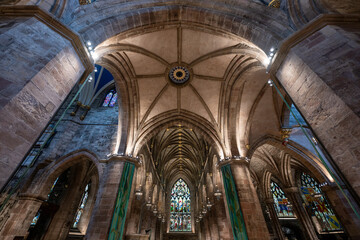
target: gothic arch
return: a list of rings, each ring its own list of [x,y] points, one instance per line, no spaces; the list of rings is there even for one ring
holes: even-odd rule
[[[324,181],[328,181],[332,182],[334,181],[330,174],[320,160],[312,154],[307,150],[299,145],[293,142],[291,142],[286,146],[283,145],[281,140],[276,137],[268,135],[258,140],[250,149],[248,153],[248,157],[251,158],[256,150],[261,146],[268,144],[280,150],[293,156],[291,160],[291,166],[298,164],[307,169],[315,174],[317,179],[321,179]]]
[[[31,179],[23,189],[24,193],[37,195],[41,198],[46,198],[47,195],[53,183],[60,174],[65,170],[75,165],[80,164],[80,165],[88,161],[90,164],[94,164],[95,168],[96,169],[94,173],[97,177],[97,183],[101,178],[102,174],[102,170],[99,166],[99,160],[97,156],[93,153],[87,150],[77,150],[62,157],[56,160],[49,165],[43,169],[39,169],[34,173],[39,173],[41,170],[41,174],[36,174],[36,176],[31,182]],[[82,169],[80,173],[84,176],[86,169]]]

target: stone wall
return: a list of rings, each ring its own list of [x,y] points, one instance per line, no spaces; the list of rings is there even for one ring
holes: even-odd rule
[[[29,149],[68,94],[74,85],[80,78],[85,69],[71,43],[45,24],[32,17],[26,17],[12,18],[2,17],[3,26],[0,31],[0,56],[1,62],[0,67],[2,74],[0,78],[0,151],[2,157],[0,163],[0,188],[5,183]]]
[[[118,120],[118,107],[117,103],[114,107],[103,107],[101,106],[103,98],[105,97],[105,93],[99,95],[98,99],[92,105],[90,110],[83,121],[79,119],[85,109],[80,109],[75,116],[70,116],[70,114],[73,110],[76,104],[76,100],[67,112],[63,120],[61,121],[56,130],[56,134],[48,148],[44,150],[41,159],[47,158],[50,159],[56,159],[72,152],[82,149],[86,149],[97,155],[101,159],[105,159],[107,155],[114,152],[117,138]],[[60,117],[61,111],[54,119],[55,121]],[[68,103],[64,103],[63,109],[67,107]],[[73,95],[77,90],[74,89]]]

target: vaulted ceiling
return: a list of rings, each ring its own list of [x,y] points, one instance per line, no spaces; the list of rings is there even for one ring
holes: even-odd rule
[[[210,155],[211,147],[201,135],[194,130],[185,127],[180,124],[172,126],[161,131],[159,133],[149,140],[146,146],[151,154],[153,160],[158,173],[164,183],[170,182],[175,177],[182,176],[186,176],[192,183],[197,184],[201,175],[204,166]]]
[[[129,132],[127,140],[127,152],[140,151],[147,144],[155,165],[166,182],[178,170],[194,182],[198,182],[205,160],[209,157],[204,149],[209,150],[214,143],[218,144],[216,151],[218,155],[245,155],[249,145],[265,134],[278,134],[281,105],[271,88],[267,84],[266,64],[267,58],[266,54],[253,44],[236,36],[193,25],[181,24],[174,24],[157,28],[131,32],[111,38],[96,47],[97,63],[106,67],[114,76],[118,90],[123,97],[122,102],[128,122],[124,122],[124,126]],[[190,71],[190,79],[183,85],[174,84],[169,78],[169,70],[174,66],[184,66]],[[198,126],[198,129],[192,129],[191,125]]]

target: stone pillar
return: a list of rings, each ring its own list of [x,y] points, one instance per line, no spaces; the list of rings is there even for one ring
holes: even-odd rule
[[[249,168],[249,162],[247,158],[241,158],[239,159],[233,159],[225,161],[219,163],[219,167],[221,167],[222,175],[224,181],[224,185],[226,192],[226,196],[228,204],[230,217],[232,215],[231,211],[237,210],[232,208],[229,204],[230,197],[235,197],[229,194],[229,186],[226,186],[226,178],[231,178],[235,185],[234,194],[236,194],[235,199],[232,199],[232,201],[239,201],[240,205],[240,210],[243,214],[243,220],[238,219],[238,221],[244,221],[243,226],[246,226],[246,230],[247,236],[243,236],[244,240],[247,238],[253,240],[261,240],[270,239],[269,233],[266,224],[261,208],[257,193],[251,179]],[[234,239],[243,239],[238,237],[234,235]],[[233,228],[233,234],[234,232],[234,226]]]
[[[127,162],[125,162],[122,174],[118,191],[117,196],[116,202],[112,219],[110,228],[109,237],[108,239],[122,239],[124,235],[124,231],[127,209],[129,201],[132,186],[132,182],[135,168],[134,164]]]
[[[274,207],[274,199],[272,198],[270,198],[265,200],[267,208],[268,208],[270,214],[271,222],[272,225],[274,230],[276,231],[276,234],[279,240],[284,240],[286,239],[281,228],[281,226],[275,210]]]
[[[360,195],[360,167],[359,163],[360,149],[360,86],[359,82],[360,74],[360,50],[359,35],[360,17],[338,15],[329,13],[318,18],[283,42],[270,69],[270,74],[281,83],[299,110],[304,116],[318,138],[331,156],[335,166],[339,169],[349,184],[348,189],[354,188],[353,194],[358,200]]]
[[[35,6],[0,7],[1,28],[0,35],[1,48],[0,53],[0,152],[1,157],[0,164],[0,190],[17,167],[42,131],[60,106],[75,84],[81,77],[85,78],[92,70],[93,66],[78,36],[47,13]]]
[[[121,174],[123,170],[124,165],[124,161],[112,161],[107,163],[102,163],[104,169],[104,173],[105,179],[100,179],[99,187],[96,201],[94,206],[93,211],[87,231],[86,236],[87,239],[107,239],[108,232],[109,230],[112,217],[117,194],[120,182]]]
[[[216,215],[214,211],[213,210],[209,210],[207,214],[207,218],[209,219],[209,224],[211,236],[211,239],[215,240],[220,239],[219,231],[218,226],[216,220]]]
[[[307,213],[301,202],[300,195],[298,187],[291,187],[283,189],[286,195],[292,205],[297,218],[302,225],[303,230],[305,235],[306,235],[308,240],[312,239],[314,240],[319,239],[317,235],[312,221],[310,217]]]
[[[105,179],[100,180],[99,189],[97,194],[97,198],[86,235],[86,239],[108,239],[109,232],[122,232],[115,228],[116,226],[112,223],[112,219],[117,219],[120,227],[125,221],[126,209],[132,185],[132,175],[134,168],[140,166],[136,159],[127,157],[114,155],[107,160],[102,161],[103,167],[105,169],[104,173]],[[114,218],[114,212],[116,212],[116,216]]]
[[[215,211],[214,218],[216,220],[220,237],[224,240],[231,239],[233,238],[231,230],[231,223],[230,223],[228,218],[226,215],[225,203],[222,198],[221,200],[215,200],[214,204],[211,209],[211,211]]]
[[[348,204],[346,199],[337,186],[330,186],[328,185],[321,188],[323,192],[324,192],[326,196],[328,201],[332,207],[336,214],[342,226],[351,239],[360,239],[360,221],[357,217],[349,204]],[[356,208],[356,202],[350,198],[350,200]],[[344,189],[345,194],[349,195],[348,190]],[[360,209],[357,208],[357,211],[360,212]],[[341,186],[344,188],[346,186]]]

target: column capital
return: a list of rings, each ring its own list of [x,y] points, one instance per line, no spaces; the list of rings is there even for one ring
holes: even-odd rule
[[[109,154],[108,156],[107,154],[107,159],[102,159],[98,162],[103,163],[109,163],[115,161],[127,162],[131,163],[135,165],[135,167],[140,167],[142,163],[141,159],[138,157],[134,157],[130,155],[113,154]]]
[[[285,193],[298,193],[299,192],[299,188],[295,186],[290,187],[286,188],[283,189]]]
[[[19,199],[26,200],[30,200],[34,201],[43,202],[47,200],[48,199],[42,196],[37,194],[25,193],[20,193],[19,195]]]
[[[227,165],[244,165],[248,167],[249,167],[250,161],[250,159],[246,157],[236,156],[231,156],[233,157],[228,157],[224,159],[220,159],[218,162],[218,168],[220,168]]]

